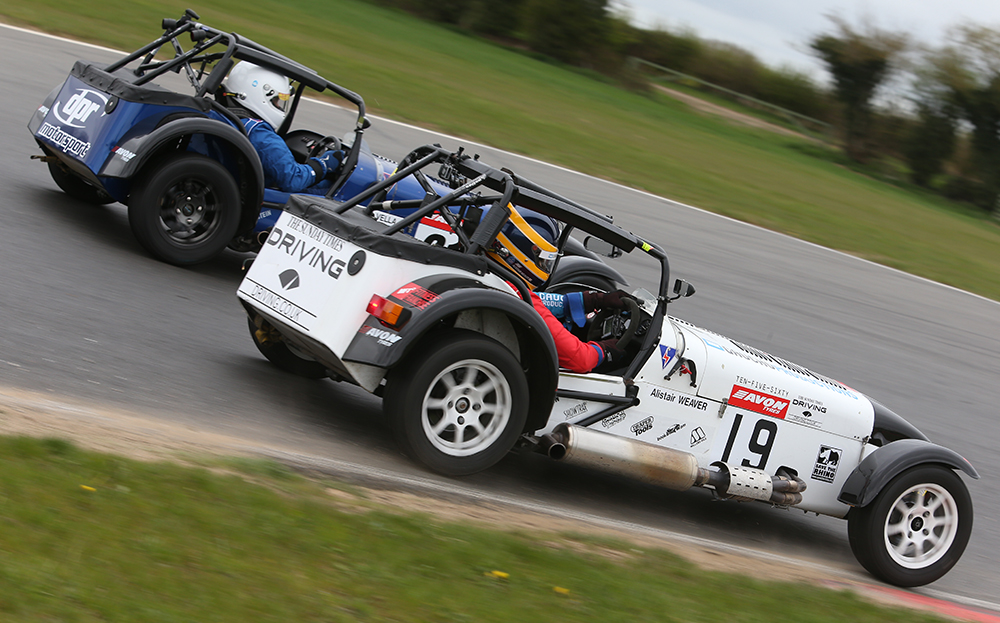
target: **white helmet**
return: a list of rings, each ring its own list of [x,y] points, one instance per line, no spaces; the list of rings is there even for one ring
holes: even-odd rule
[[[276,130],[280,127],[285,117],[290,100],[291,90],[289,80],[281,74],[258,66],[247,61],[241,61],[230,71],[227,82],[228,91],[238,99],[241,106],[258,115]]]

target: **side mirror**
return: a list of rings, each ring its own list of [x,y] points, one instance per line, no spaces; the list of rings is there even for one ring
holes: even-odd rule
[[[695,292],[694,286],[682,279],[676,279],[673,285],[673,291],[674,295],[671,300],[692,296]]]
[[[591,236],[587,236],[584,241],[584,247],[588,250],[600,256],[611,258],[616,258],[622,256],[622,250],[614,246],[610,243],[599,238]]]

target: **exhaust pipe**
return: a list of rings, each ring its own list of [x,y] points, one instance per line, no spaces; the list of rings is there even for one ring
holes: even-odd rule
[[[686,452],[587,428],[561,423],[549,434],[542,437],[540,448],[551,458],[591,467],[682,492],[695,486],[711,486],[720,496],[744,500],[759,500],[781,505],[793,505],[802,501],[801,491],[805,490],[807,484],[793,474],[782,474],[773,477],[761,470],[719,462],[711,464],[717,471],[699,467],[696,457]]]
[[[551,434],[542,437],[542,445],[550,458],[593,467],[671,489],[682,491],[692,487],[710,483],[712,472],[698,466],[697,460],[692,454],[598,431],[587,428],[560,423]]]

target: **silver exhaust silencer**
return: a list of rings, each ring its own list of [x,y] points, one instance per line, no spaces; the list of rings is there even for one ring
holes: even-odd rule
[[[712,464],[718,471],[699,467],[696,457],[686,452],[583,427],[560,423],[550,434],[543,436],[541,446],[551,458],[598,469],[678,491],[686,490],[694,486],[711,486],[720,496],[740,500],[757,500],[785,506],[801,503],[801,492],[806,489],[806,483],[794,475],[784,474],[781,469],[778,476],[772,476],[762,470],[718,462]]]
[[[710,483],[711,476],[714,472],[699,467],[695,456],[689,453],[582,427],[561,423],[548,435],[543,438],[543,447],[547,447],[547,454],[554,459],[592,467],[671,489],[682,491],[692,487]]]

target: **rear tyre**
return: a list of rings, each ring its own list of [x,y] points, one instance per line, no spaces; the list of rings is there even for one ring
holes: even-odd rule
[[[383,407],[394,436],[403,451],[438,473],[453,476],[473,474],[493,466],[513,447],[523,430],[527,418],[528,387],[524,372],[513,354],[498,342],[474,332],[455,331],[428,349],[410,357],[391,372],[387,382]]]
[[[107,192],[86,182],[68,171],[61,163],[49,160],[47,164],[51,177],[61,190],[75,199],[94,205],[104,205],[116,201]]]
[[[177,265],[189,265],[207,261],[221,252],[235,236],[240,219],[240,199],[238,187],[229,172],[221,163],[201,155],[186,152],[177,154],[149,167],[129,199],[128,217],[133,233],[146,250],[160,260]]]
[[[965,549],[971,533],[973,517],[971,497],[963,481],[953,470],[937,465],[921,465],[906,470],[892,479],[868,506],[851,509],[848,518],[849,541],[853,552],[862,566],[876,577],[888,583],[903,587],[921,586],[936,581],[957,563]]]
[[[261,318],[259,329],[253,319],[248,319],[249,328],[252,340],[257,348],[269,361],[282,370],[309,379],[322,379],[329,376],[325,366],[301,353],[286,342],[274,327]]]

